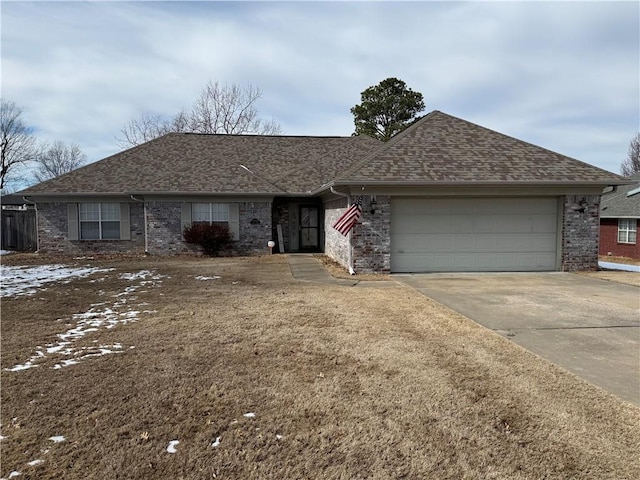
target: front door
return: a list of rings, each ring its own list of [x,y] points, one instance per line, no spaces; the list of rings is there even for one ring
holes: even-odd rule
[[[318,206],[302,205],[300,207],[300,250],[307,251],[315,251],[319,250],[319,240],[320,236],[319,225],[319,210]]]

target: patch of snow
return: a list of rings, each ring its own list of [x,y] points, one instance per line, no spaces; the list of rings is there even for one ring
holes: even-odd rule
[[[215,447],[214,448],[219,446],[221,441],[221,437],[220,436],[215,439],[215,440],[211,445],[211,447]]]
[[[0,435],[0,441],[2,441],[6,439],[7,439],[7,437],[2,435]]]
[[[159,274],[155,274],[155,273],[148,270],[143,270],[136,273],[122,273],[119,277],[120,279],[133,281],[134,280],[145,280],[148,278],[152,280],[158,280],[165,277],[165,276]]]
[[[31,466],[35,466],[45,462],[41,459],[37,459],[27,463],[27,465]]]
[[[193,277],[197,280],[205,281],[208,280],[219,279],[222,277],[218,276],[195,276],[197,277]]]
[[[168,446],[166,450],[169,453],[173,454],[177,452],[176,448],[175,448],[180,442],[177,440],[173,440],[171,441],[170,441]]]
[[[101,329],[112,329],[119,325],[124,325],[138,320],[140,312],[127,303],[138,298],[133,295],[142,285],[150,282],[155,286],[159,286],[158,280],[165,277],[146,270],[133,274],[123,274],[127,279],[131,277],[139,280],[138,284],[127,286],[124,291],[114,296],[116,300],[112,306],[102,302],[91,305],[89,311],[72,315],[68,330],[57,335],[60,341],[43,346],[37,346],[34,355],[24,363],[5,369],[9,371],[18,371],[36,367],[38,362],[45,360],[50,354],[59,354],[74,357],[55,364],[52,368],[57,369],[77,364],[84,359],[122,352],[124,347],[120,344],[110,345],[101,345],[96,348],[85,347],[81,348],[74,348],[73,342]],[[148,314],[157,313],[153,310],[146,310],[142,313]],[[152,278],[152,281],[140,280],[145,278]]]
[[[7,250],[0,250],[0,256],[4,255],[8,255],[14,252]]]
[[[256,414],[252,412],[248,412],[248,413],[243,414],[244,417],[249,418],[255,418]]]
[[[275,436],[277,440],[279,440],[283,439],[283,436],[278,434],[275,435],[277,436]]]
[[[26,295],[33,295],[47,283],[58,282],[68,283],[74,278],[82,278],[96,273],[107,272],[113,270],[87,266],[83,267],[70,267],[63,265],[42,265],[29,267],[21,266],[2,266],[1,270],[2,282],[0,296],[7,297]]]
[[[16,365],[10,368],[6,368],[7,371],[13,371],[11,372],[26,370],[28,369],[37,367],[39,365],[32,364],[35,359],[33,356],[32,359],[28,360],[23,364]]]
[[[64,436],[53,436],[48,438],[55,443],[60,443],[65,441],[66,440]]]
[[[8,479],[16,477],[21,475],[22,474],[18,471],[12,471],[9,475]]]
[[[623,264],[608,262],[598,261],[598,267],[610,270],[616,270],[634,272],[640,272],[640,265],[633,265]]]

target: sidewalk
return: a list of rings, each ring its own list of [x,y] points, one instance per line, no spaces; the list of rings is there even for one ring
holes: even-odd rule
[[[348,279],[343,279],[332,277],[319,260],[312,254],[285,254],[290,267],[293,277],[297,280],[308,282],[347,286],[354,287],[394,287],[400,285],[394,281],[379,281],[371,280],[365,281],[359,280],[357,274]]]

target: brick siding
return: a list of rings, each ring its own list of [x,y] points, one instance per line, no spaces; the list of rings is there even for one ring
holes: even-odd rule
[[[599,225],[599,213],[600,195],[569,195],[563,197],[562,240],[561,244],[562,252],[562,271],[581,271],[598,270]],[[581,205],[581,201],[587,205]]]
[[[599,254],[605,256],[609,255],[640,259],[640,244],[637,240],[635,244],[618,243],[618,218],[606,218],[600,220],[600,243]]]
[[[42,253],[81,254],[92,253],[92,254],[101,253],[144,254],[144,215],[142,203],[130,203],[131,240],[81,240],[73,241],[69,240],[68,232],[67,203],[37,203],[38,251]]]
[[[350,246],[348,237],[342,235],[331,227],[337,220],[347,209],[347,198],[340,198],[324,204],[325,212],[324,218],[325,232],[325,254],[347,269],[349,268],[349,250]]]
[[[111,253],[144,254],[144,208],[142,203],[130,203],[131,240],[88,240],[71,241],[68,236],[67,203],[39,203],[37,207],[39,251],[45,253],[79,254],[86,253]],[[148,253],[158,255],[195,254],[199,253],[199,248],[185,243],[182,237],[182,202],[147,202],[147,231]],[[240,202],[239,207],[239,224],[240,240],[234,243],[232,254],[254,254],[268,251],[267,243],[271,238],[271,202]]]
[[[354,269],[356,273],[389,273],[391,254],[390,235],[391,205],[389,196],[377,195],[376,200],[375,213],[370,213],[373,209],[371,204],[372,196],[363,196],[363,212],[359,222],[355,225],[351,235]],[[348,269],[348,253],[350,248],[348,237],[343,236],[332,228],[333,223],[346,211],[346,199],[339,199],[325,204],[325,228],[326,234],[325,253],[344,267]]]

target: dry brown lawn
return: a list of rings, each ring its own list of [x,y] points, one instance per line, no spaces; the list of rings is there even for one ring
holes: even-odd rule
[[[18,470],[24,479],[365,479],[640,479],[640,410],[584,382],[401,284],[390,288],[320,285],[293,281],[284,255],[257,258],[177,259],[139,258],[72,261],[115,269],[65,283],[51,284],[32,296],[2,299],[1,477]],[[109,328],[99,327],[71,343],[76,352],[96,354],[68,367],[52,369],[70,356],[57,352],[35,359],[37,367],[19,371],[6,370],[29,359],[74,326],[77,314],[98,308],[113,308],[117,317],[128,309],[141,312],[137,321]],[[153,271],[157,280],[126,280],[121,274]],[[52,259],[15,256],[3,263],[49,263]],[[118,353],[100,355],[99,346],[119,346]],[[56,443],[49,438],[63,435],[64,441]],[[166,449],[176,439],[175,454]]]

